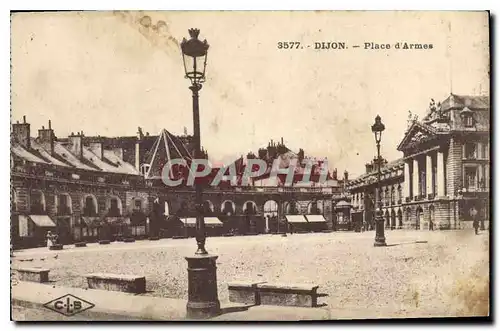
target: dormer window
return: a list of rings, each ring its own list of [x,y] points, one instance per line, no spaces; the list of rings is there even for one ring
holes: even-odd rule
[[[465,127],[473,127],[473,119],[472,115],[466,115],[465,117],[464,115],[463,122]]]
[[[150,165],[148,164],[143,164],[142,166],[141,164],[140,171],[143,176],[145,176],[147,174],[150,168]]]
[[[464,127],[469,128],[473,127],[474,126],[474,122],[473,113],[470,109],[466,107],[460,113]]]

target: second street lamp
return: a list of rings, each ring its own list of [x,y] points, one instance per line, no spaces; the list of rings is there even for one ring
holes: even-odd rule
[[[381,121],[381,117],[377,115],[374,123],[371,128],[374,135],[377,148],[377,181],[376,198],[375,205],[376,209],[375,216],[375,224],[376,234],[375,239],[374,246],[386,246],[384,231],[384,220],[382,214],[381,187],[381,166],[380,145],[382,133],[385,129],[385,125]]]
[[[205,248],[206,234],[205,229],[204,216],[203,193],[201,183],[195,181],[196,229],[196,234],[197,250],[193,256],[186,257],[188,264],[188,292],[187,317],[195,319],[212,317],[220,313],[220,304],[218,299],[216,271],[216,262],[217,256],[208,254]],[[198,39],[199,29],[188,29],[191,38],[189,40],[183,39],[181,47],[186,78],[190,79],[191,83],[190,90],[192,91],[193,113],[193,122],[194,156],[195,162],[202,157],[200,138],[199,93],[205,80],[205,74],[207,55],[209,46],[206,40],[202,41]]]

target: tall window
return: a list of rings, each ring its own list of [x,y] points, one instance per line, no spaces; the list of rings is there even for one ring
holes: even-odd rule
[[[85,204],[83,212],[83,216],[89,217],[98,215],[97,214],[96,211],[96,207],[94,201],[94,200],[91,196],[87,196],[85,199]]]
[[[233,215],[235,211],[234,212],[233,204],[229,201],[225,201],[222,210],[222,214],[227,216],[232,215]]]
[[[140,199],[136,199],[134,202],[134,210],[139,211],[143,210],[142,209],[142,201]]]
[[[478,178],[478,187],[482,189],[485,189],[487,186],[487,180],[488,182],[487,175],[487,165],[479,165],[480,168],[481,166],[480,172]]]
[[[38,190],[36,190],[31,192],[31,212],[34,213],[44,213],[45,211],[45,204],[44,197],[42,192]]]
[[[477,157],[477,144],[473,142],[469,142],[464,144],[464,157],[467,159],[476,159]]]
[[[320,209],[318,207],[317,201],[313,201],[311,202],[310,213],[314,215],[318,215],[321,214]]]
[[[490,175],[489,172],[489,165],[484,165],[484,182],[485,188],[489,188]]]
[[[298,210],[297,205],[295,201],[291,201],[289,204],[288,209],[289,214],[292,215],[298,215]]]
[[[394,186],[391,186],[391,194],[390,198],[391,204],[394,204],[395,203],[394,199],[395,201],[395,191]]]
[[[60,194],[58,197],[58,214],[61,215],[68,215],[71,213],[69,204],[70,204],[69,200],[69,196],[65,194]]]
[[[487,142],[486,142],[482,144],[482,158],[485,159],[489,159],[489,145],[488,147],[489,143]]]
[[[251,202],[247,202],[246,204],[245,213],[249,215],[253,215],[257,212],[256,211],[254,207],[254,204]]]
[[[474,167],[468,166],[469,167],[465,167],[464,185],[469,191],[469,189],[473,190],[477,188],[477,168],[475,165]]]
[[[108,212],[108,216],[116,217],[120,216],[120,211],[117,198],[111,198],[110,203],[110,208]]]

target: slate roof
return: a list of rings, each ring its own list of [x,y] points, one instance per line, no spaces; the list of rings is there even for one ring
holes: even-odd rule
[[[81,159],[70,152],[62,142],[54,142],[54,155],[47,150],[33,138],[31,140],[31,148],[27,149],[18,142],[14,141],[11,145],[11,152],[16,156],[22,159],[30,162],[79,169],[93,171],[98,171],[114,173],[119,173],[133,175],[140,175],[134,166],[121,160],[113,151],[104,150],[104,160],[102,160],[87,147],[83,145],[83,159]]]
[[[450,94],[441,104],[442,110],[447,110],[453,108],[462,108],[467,107],[470,109],[490,109],[490,100],[489,96],[476,96],[460,95]]]

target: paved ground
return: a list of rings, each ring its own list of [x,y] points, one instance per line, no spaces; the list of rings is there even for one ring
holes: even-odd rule
[[[285,237],[269,235],[233,237],[207,238],[207,248],[210,253],[218,255],[218,268],[219,298],[223,302],[228,300],[227,282],[235,280],[264,280],[270,282],[301,283],[315,283],[320,285],[319,291],[328,295],[320,299],[338,318],[443,316],[487,315],[489,295],[489,232],[484,232],[477,236],[471,230],[431,232],[394,230],[386,232],[388,247],[373,248],[374,232],[355,233],[343,232],[308,234],[296,234]],[[51,268],[50,277],[57,285],[86,288],[84,273],[105,272],[146,275],[148,295],[187,299],[187,266],[184,256],[194,253],[196,246],[194,239],[164,239],[156,242],[142,241],[134,243],[113,243],[107,247],[92,244],[85,248],[66,248],[62,251],[56,252],[41,248],[18,251],[12,260],[12,267],[33,266]]]

